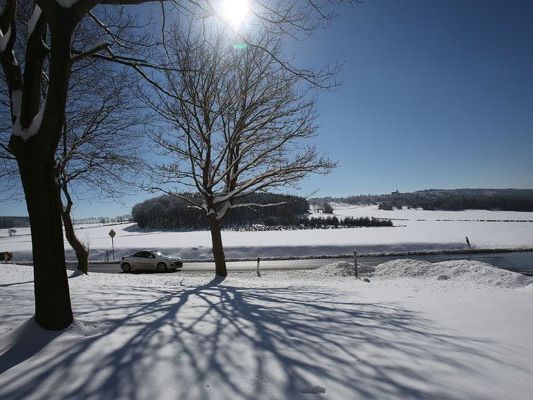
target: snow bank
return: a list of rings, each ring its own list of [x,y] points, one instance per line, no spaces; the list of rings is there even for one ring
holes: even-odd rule
[[[452,280],[484,285],[513,288],[526,286],[533,283],[533,279],[524,275],[492,266],[483,262],[464,260],[457,260],[434,263],[425,261],[406,259],[398,259],[378,265],[375,269],[374,277],[391,278],[431,278],[439,280]]]
[[[434,263],[419,260],[407,259],[398,259],[375,266],[359,265],[359,274],[371,274],[376,278],[410,278],[433,279],[445,281],[450,280],[477,285],[496,286],[506,288],[512,288],[528,286],[533,290],[533,278],[521,274],[498,268],[483,262],[464,260],[457,260]],[[312,275],[328,278],[354,276],[354,264],[346,261],[341,261],[323,266],[311,271]]]
[[[0,282],[5,285],[9,285],[15,283],[33,280],[33,266],[20,265],[14,264],[0,264]]]
[[[317,275],[323,277],[339,277],[354,276],[354,264],[346,261],[339,261],[315,269],[310,271],[313,275]],[[358,272],[361,274],[370,273],[374,272],[375,268],[370,266],[360,265],[358,267]]]

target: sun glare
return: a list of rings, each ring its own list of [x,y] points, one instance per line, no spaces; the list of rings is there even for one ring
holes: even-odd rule
[[[250,10],[250,5],[248,0],[222,0],[222,16],[232,27],[236,29],[240,27],[244,21],[248,14]]]

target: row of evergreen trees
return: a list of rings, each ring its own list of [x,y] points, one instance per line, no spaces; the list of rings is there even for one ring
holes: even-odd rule
[[[24,227],[28,227],[29,225],[29,217],[11,216],[0,216],[0,228]]]
[[[393,226],[392,221],[389,219],[362,217],[357,218],[353,217],[347,217],[340,219],[334,216],[335,217],[329,217],[323,218],[319,217],[305,218],[300,220],[300,226],[307,228],[341,228],[364,227],[388,227]]]
[[[279,224],[271,222],[267,219],[264,224],[258,225],[257,224],[251,225],[230,227],[229,229],[233,229],[241,231],[260,231],[283,230],[318,229],[352,228],[365,227],[393,227],[393,222],[389,219],[362,217],[358,218],[352,217],[347,217],[343,219],[340,219],[336,217],[303,217],[292,223]]]

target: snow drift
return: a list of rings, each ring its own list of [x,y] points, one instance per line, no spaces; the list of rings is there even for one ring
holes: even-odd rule
[[[312,274],[324,277],[345,277],[349,276],[353,277],[355,273],[354,268],[354,264],[346,261],[338,261],[312,270]],[[358,265],[358,272],[361,274],[371,273],[375,271],[374,267],[363,265]]]
[[[369,273],[375,278],[417,278],[443,280],[451,280],[459,282],[466,282],[474,284],[512,288],[525,286],[533,284],[533,278],[514,272],[495,267],[482,262],[465,260],[456,260],[433,263],[425,261],[409,259],[397,259],[373,267],[361,265],[358,271],[363,274]],[[339,277],[354,276],[354,264],[345,261],[341,261],[315,269],[313,273],[325,277]]]
[[[407,277],[416,278],[433,278],[441,280],[452,280],[484,285],[513,288],[526,286],[533,283],[533,278],[514,272],[495,267],[489,264],[477,261],[461,260],[448,261],[433,263],[417,260],[394,260],[377,266],[375,270],[374,276],[380,277],[393,278]]]

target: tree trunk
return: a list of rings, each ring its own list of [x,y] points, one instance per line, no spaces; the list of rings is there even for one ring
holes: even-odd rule
[[[215,263],[216,271],[216,275],[225,277],[227,274],[226,264],[222,241],[221,232],[221,227],[220,222],[215,216],[209,217],[209,222],[212,240],[212,249]]]
[[[34,271],[35,321],[44,328],[54,330],[64,329],[70,325],[73,320],[65,262],[60,201],[56,175],[54,158],[64,121],[66,103],[71,64],[71,42],[73,29],[81,17],[82,9],[54,6],[49,2],[40,1],[48,28],[50,40],[49,47],[42,44],[45,30],[43,19],[38,20],[36,30],[28,36],[23,80],[21,70],[11,58],[7,63],[3,53],[1,62],[10,93],[12,117],[12,123],[20,123],[20,128],[29,129],[43,106],[44,111],[38,130],[25,138],[17,134],[12,134],[8,145],[16,157],[27,204],[31,228]],[[44,103],[40,99],[43,84],[47,88]],[[43,69],[48,69],[48,78],[44,81]],[[14,2],[8,2],[8,8],[12,11]],[[49,53],[48,64],[45,64],[45,55]],[[18,94],[14,100],[14,93]]]
[[[52,157],[47,160],[43,160],[42,152],[35,148],[21,157],[17,156],[20,174],[25,194],[31,227],[34,274],[35,312],[35,321],[44,328],[54,330],[64,329],[70,325],[73,320],[65,262],[61,214],[61,207],[57,185],[55,179],[55,165]]]
[[[75,252],[77,260],[77,269],[85,274],[88,274],[88,259],[89,251],[80,241],[76,235],[75,232],[71,216],[71,210],[73,203],[67,188],[66,183],[61,183],[61,189],[65,196],[66,200],[66,206],[61,205],[61,212],[63,223],[65,230],[65,235],[70,245]],[[60,201],[61,203],[61,196]]]
[[[88,257],[89,253],[87,249],[80,241],[77,237],[75,233],[71,217],[69,212],[62,210],[62,215],[63,223],[65,230],[65,235],[70,245],[73,249],[76,255],[77,261],[77,269],[85,274],[89,273],[88,272]]]

